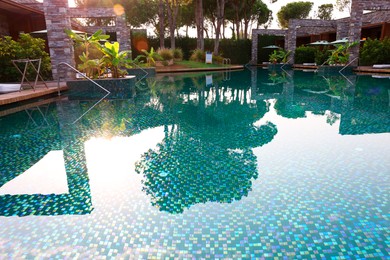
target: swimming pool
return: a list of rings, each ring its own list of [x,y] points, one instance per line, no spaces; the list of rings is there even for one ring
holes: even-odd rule
[[[320,75],[312,72],[293,71],[271,72],[261,69],[239,71],[154,77],[142,80],[123,95],[119,93],[103,98],[105,93],[81,93],[73,91],[55,102],[20,108],[18,112],[1,111],[0,124],[1,151],[0,166],[0,256],[7,259],[35,258],[42,259],[68,258],[91,259],[111,258],[124,259],[305,259],[312,258],[337,259],[388,258],[389,253],[390,113],[390,78],[363,76]]]

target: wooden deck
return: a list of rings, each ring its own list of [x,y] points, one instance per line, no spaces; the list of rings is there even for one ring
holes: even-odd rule
[[[47,89],[44,85],[39,85],[38,84],[34,91],[34,89],[27,89],[20,91],[9,93],[4,94],[0,94],[0,106],[5,105],[11,104],[17,102],[34,99],[52,94],[58,93],[59,91],[62,92],[68,90],[68,87],[67,87],[65,82],[61,82],[60,86],[58,88],[58,83],[56,82],[47,82],[45,83],[49,86],[48,87]]]

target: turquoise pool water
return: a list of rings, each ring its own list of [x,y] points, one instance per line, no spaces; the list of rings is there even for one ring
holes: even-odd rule
[[[0,227],[0,258],[7,259],[243,259],[388,259],[390,254],[389,223],[390,145],[390,79],[385,77],[326,75],[303,71],[271,72],[261,69],[233,72],[164,76],[144,79],[135,86],[124,86],[122,91],[108,96],[96,89],[86,92],[71,91],[56,102],[42,102],[38,105],[0,110]]]

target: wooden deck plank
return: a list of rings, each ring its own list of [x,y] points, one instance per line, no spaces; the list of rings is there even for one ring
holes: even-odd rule
[[[35,90],[31,89],[30,89],[14,92],[4,94],[0,94],[0,106],[2,105],[6,105],[14,103],[31,99],[37,98],[48,95],[56,93],[59,91],[62,92],[68,90],[68,88],[65,83],[61,83],[59,88],[57,85],[57,82],[47,82],[48,88],[44,87],[45,86],[39,87],[38,86]]]

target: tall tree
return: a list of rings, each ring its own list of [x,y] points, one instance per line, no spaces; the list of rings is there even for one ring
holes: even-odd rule
[[[245,39],[248,38],[248,33],[250,25],[256,23],[257,27],[262,24],[264,24],[269,20],[270,16],[270,11],[265,3],[261,0],[232,0],[227,3],[226,13],[226,17],[229,21],[233,23],[233,28],[235,28],[235,35],[237,35],[237,39],[241,38],[241,34]]]
[[[180,6],[185,5],[186,5],[192,2],[192,0],[165,0],[167,11],[167,15],[169,27],[170,36],[171,44],[170,48],[174,49],[176,48],[175,43],[175,30],[177,26],[177,19],[179,8]]]
[[[165,30],[164,25],[164,7],[163,0],[159,0],[158,8],[159,26],[159,31],[158,29],[159,34],[159,38],[160,48],[164,48],[164,34]]]
[[[317,15],[319,19],[327,20],[331,20],[332,18],[333,8],[334,8],[332,4],[323,4],[318,7],[318,13]]]
[[[260,0],[246,0],[244,5],[243,6],[242,15],[244,26],[244,39],[248,39],[248,34],[249,24],[252,23],[257,23],[257,25],[262,24],[266,24],[269,19],[271,11],[268,8],[266,4],[265,4]]]
[[[351,6],[352,0],[336,0],[336,6],[338,10],[342,12],[342,11],[347,10],[348,10],[350,14],[351,12]]]
[[[201,0],[196,0],[195,3],[195,17],[197,33],[197,49],[205,50],[204,49],[204,25],[203,27],[204,22],[203,3],[203,1]]]
[[[313,2],[291,2],[284,6],[283,5],[277,14],[277,16],[279,25],[283,28],[287,28],[290,19],[303,19],[307,18],[312,8],[313,4]]]
[[[222,25],[224,20],[225,6],[225,0],[216,0],[217,6],[216,15],[217,13],[217,24],[215,30],[214,52],[214,55],[218,55],[219,53],[219,43],[220,37],[221,25]]]

